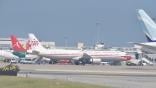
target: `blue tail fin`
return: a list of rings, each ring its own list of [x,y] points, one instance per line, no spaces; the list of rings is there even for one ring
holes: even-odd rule
[[[141,9],[139,9],[138,12],[139,20],[143,21],[141,22],[143,26],[143,29],[142,27],[144,34],[145,32],[146,37],[149,43],[150,42],[156,42],[156,26],[155,22],[151,19],[145,11]]]

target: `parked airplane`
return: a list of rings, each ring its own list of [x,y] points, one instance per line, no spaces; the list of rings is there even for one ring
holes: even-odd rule
[[[112,57],[112,60],[117,61],[115,60],[121,61],[125,61],[131,59],[131,57],[124,52],[118,51],[111,51],[105,50],[101,51],[95,50],[80,50],[58,49],[45,49],[38,40],[35,36],[35,35],[31,33],[27,35],[29,35],[29,44],[32,50],[32,53],[36,54],[43,57],[53,58],[54,60],[54,58],[59,59],[68,59],[77,61],[81,61],[82,63],[86,63],[92,61],[90,62],[95,61],[105,59],[111,60]]]
[[[156,24],[155,23],[145,11],[141,9],[139,9],[138,11],[139,21],[140,19],[143,27],[143,29],[142,27],[144,34],[145,32],[146,39],[147,37],[148,42],[142,43],[133,43],[142,47],[141,48],[141,49],[146,52],[151,53],[156,53]]]

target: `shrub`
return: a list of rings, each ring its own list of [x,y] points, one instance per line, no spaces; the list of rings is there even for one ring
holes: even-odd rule
[[[11,64],[9,65],[8,65],[4,67],[0,68],[0,75],[17,75],[18,70],[19,72],[19,67],[16,65]]]

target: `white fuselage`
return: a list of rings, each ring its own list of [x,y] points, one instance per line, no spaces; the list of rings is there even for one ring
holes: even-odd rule
[[[53,58],[66,59],[77,57],[79,57],[83,56],[83,52],[80,50],[72,50],[58,49],[50,49],[52,50],[46,49],[46,51],[41,51],[40,54],[41,56],[50,57],[48,58]]]
[[[65,59],[70,59],[78,57],[81,58],[79,57],[83,57],[84,54],[86,54],[92,58],[97,58],[104,59],[113,58],[115,60],[127,60],[127,57],[125,56],[128,56],[125,52],[117,51],[101,50],[75,50],[59,49],[50,49],[52,50],[47,49],[45,50],[39,51],[39,55],[42,56],[50,58]]]
[[[142,44],[150,46],[155,46],[156,48],[156,42],[146,42],[144,43],[140,43]]]
[[[93,58],[99,58],[104,59],[108,59],[121,60],[127,60],[126,56],[128,56],[125,52],[117,51],[101,50],[100,51],[98,50],[85,50],[84,53],[85,53]]]
[[[137,44],[139,45],[135,44],[138,46],[136,47],[142,50],[142,52],[151,54],[155,54],[156,52],[156,42],[148,42],[144,43],[141,43],[142,45]]]

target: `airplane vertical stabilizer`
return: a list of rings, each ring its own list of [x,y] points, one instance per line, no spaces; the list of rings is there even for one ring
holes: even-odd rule
[[[28,46],[30,46],[32,50],[45,50],[45,49],[41,44],[34,34],[32,33],[30,33],[28,34],[29,38],[27,45]]]
[[[26,50],[22,45],[17,39],[15,35],[12,35],[10,36],[12,45],[12,49],[16,51],[26,51]]]
[[[156,42],[156,26],[155,22],[151,19],[145,11],[141,9],[139,9],[138,12],[139,19],[141,20],[144,26],[143,29],[144,34],[145,32],[146,37],[149,42]]]

